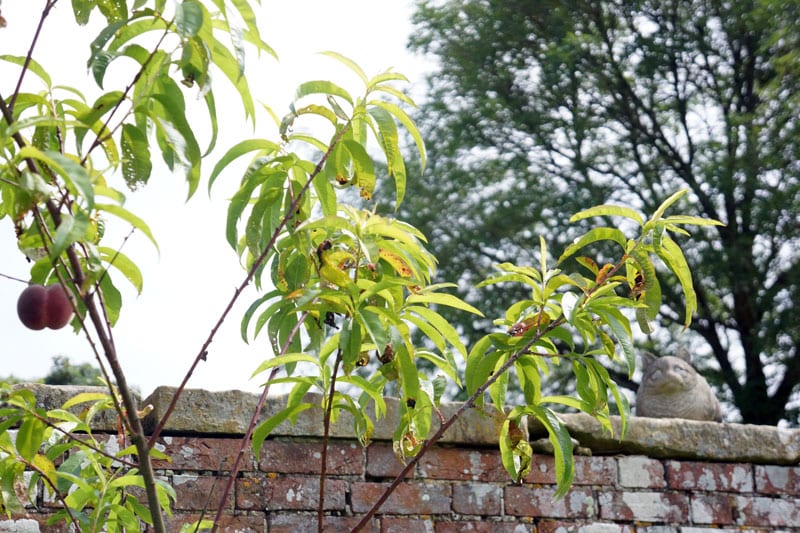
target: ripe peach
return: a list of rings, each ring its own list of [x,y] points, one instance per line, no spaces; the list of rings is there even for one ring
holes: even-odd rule
[[[60,329],[69,323],[73,312],[69,297],[63,288],[57,284],[46,287],[34,284],[28,286],[20,295],[17,305],[18,316],[25,326],[34,330],[40,330],[46,327],[53,329]]]
[[[47,319],[47,327],[51,329],[60,329],[67,325],[72,317],[73,311],[70,300],[66,292],[62,286],[58,284],[53,284],[46,288],[47,293],[45,314]]]
[[[42,285],[30,285],[19,295],[17,306],[18,315],[22,323],[27,327],[34,330],[40,330],[46,327],[47,321],[45,311],[46,307],[47,291]]]

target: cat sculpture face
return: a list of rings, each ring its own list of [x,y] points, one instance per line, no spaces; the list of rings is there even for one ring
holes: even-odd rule
[[[636,412],[638,416],[661,418],[681,418],[697,420],[721,421],[721,411],[719,403],[713,391],[703,377],[697,373],[690,363],[690,357],[686,349],[682,349],[674,356],[657,357],[646,352],[642,357],[644,365],[642,381],[637,392],[636,403]]]

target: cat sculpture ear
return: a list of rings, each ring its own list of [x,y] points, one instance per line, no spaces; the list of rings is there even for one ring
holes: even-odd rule
[[[685,361],[688,363],[691,363],[691,355],[688,350],[684,347],[681,347],[677,349],[675,356],[676,357]]]
[[[642,363],[645,368],[649,365],[654,362],[658,359],[658,356],[650,352],[646,351],[644,351],[641,355]]]

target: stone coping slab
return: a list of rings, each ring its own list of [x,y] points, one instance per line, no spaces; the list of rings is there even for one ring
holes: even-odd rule
[[[586,413],[559,415],[572,437],[583,447],[595,454],[640,454],[655,458],[687,459],[726,462],[749,462],[759,464],[778,464],[791,465],[800,464],[800,429],[787,429],[774,426],[708,422],[680,419],[661,419],[630,416],[626,434],[620,439],[620,417],[612,417],[613,435],[603,430],[599,422]],[[533,422],[529,429],[532,439],[547,436],[546,430],[541,425]]]
[[[559,414],[578,446],[594,454],[634,454],[662,458],[792,465],[800,464],[800,429],[788,429],[769,426],[694,421],[681,419],[655,419],[631,416],[626,434],[620,438],[620,418],[612,416],[613,435],[603,430],[600,424],[590,416],[582,414]],[[255,394],[236,390],[215,392],[198,389],[185,389],[164,431],[164,435],[244,435],[260,397]],[[496,446],[502,419],[492,410],[469,409],[449,428],[441,442],[445,444]],[[318,406],[301,412],[294,423],[285,420],[272,432],[272,436],[319,437],[323,435],[323,412]],[[40,405],[47,409],[59,407],[69,398],[80,392],[106,390],[96,387],[49,386],[38,384],[26,384],[35,394]],[[146,431],[151,432],[171,402],[176,387],[159,387],[139,405],[152,405],[152,411],[142,420]],[[372,440],[391,440],[400,411],[399,399],[386,397],[386,416],[375,424]],[[329,431],[332,438],[353,439],[353,419],[348,413],[343,413]],[[266,400],[260,421],[279,412],[285,403],[285,396]],[[96,419],[95,428],[99,431],[116,431],[116,414],[109,412]],[[543,427],[534,421],[529,428],[531,441],[548,436]],[[440,409],[445,420],[458,410],[461,403],[444,403]],[[321,403],[319,395],[310,395],[304,400],[317,406]],[[439,428],[439,418],[434,416],[431,433]]]

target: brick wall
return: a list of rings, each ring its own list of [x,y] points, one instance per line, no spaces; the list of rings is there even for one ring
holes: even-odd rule
[[[552,455],[536,455],[533,470],[518,486],[509,482],[496,450],[484,447],[443,446],[434,448],[385,503],[370,530],[387,532],[534,531],[541,533],[575,531],[621,532],[626,531],[676,532],[681,531],[738,531],[744,528],[764,530],[800,530],[800,467],[794,466],[656,459],[640,455],[618,456],[577,456],[574,486],[563,499],[554,499],[555,475]],[[257,464],[249,453],[243,471],[236,482],[235,494],[227,504],[226,530],[284,531],[294,533],[316,531],[321,443],[318,439],[279,437],[267,441]],[[328,526],[333,530],[347,530],[353,527],[401,470],[390,443],[376,442],[365,449],[353,442],[335,440],[330,447],[325,502]],[[210,494],[214,503],[218,502],[228,461],[239,444],[238,438],[165,437],[164,444],[174,463],[158,465],[179,494],[172,526],[198,518],[196,511],[204,506]]]
[[[676,421],[631,420],[631,438],[605,437],[618,446],[617,451],[592,443],[596,454],[575,456],[575,484],[563,499],[555,499],[555,476],[553,456],[537,453],[531,473],[519,484],[510,483],[495,446],[487,441],[492,420],[479,416],[464,422],[482,436],[470,442],[463,428],[432,449],[387,501],[366,531],[505,532],[585,532],[720,533],[746,530],[765,531],[800,531],[800,430]],[[260,531],[301,533],[316,531],[322,442],[316,414],[292,426],[282,425],[265,444],[258,462],[248,449],[232,495],[225,504],[225,519],[221,531]],[[212,423],[205,434],[166,434],[158,444],[173,460],[156,462],[157,473],[172,484],[178,497],[169,525],[171,532],[200,517],[202,508],[215,509],[241,441],[240,436],[222,434]],[[365,449],[353,440],[334,438],[329,447],[325,496],[326,526],[329,531],[346,531],[354,526],[401,470],[389,440],[376,439]],[[691,443],[690,430],[706,431],[709,441],[727,442],[743,454],[741,459],[719,456],[727,445],[721,444],[711,458],[695,457],[675,443],[665,448],[660,442],[671,427],[678,427],[677,435]],[[630,440],[639,432],[659,436],[650,448]],[[0,523],[0,532],[26,524],[20,517]],[[576,422],[568,417],[583,453],[589,453]],[[752,436],[754,430],[761,436],[750,444],[736,440],[742,434]],[[43,523],[43,517],[30,510],[27,524]],[[32,526],[31,531],[60,531],[56,528]],[[333,433],[345,432],[342,420]],[[230,412],[222,422],[230,427]],[[766,456],[755,456],[760,448]]]

